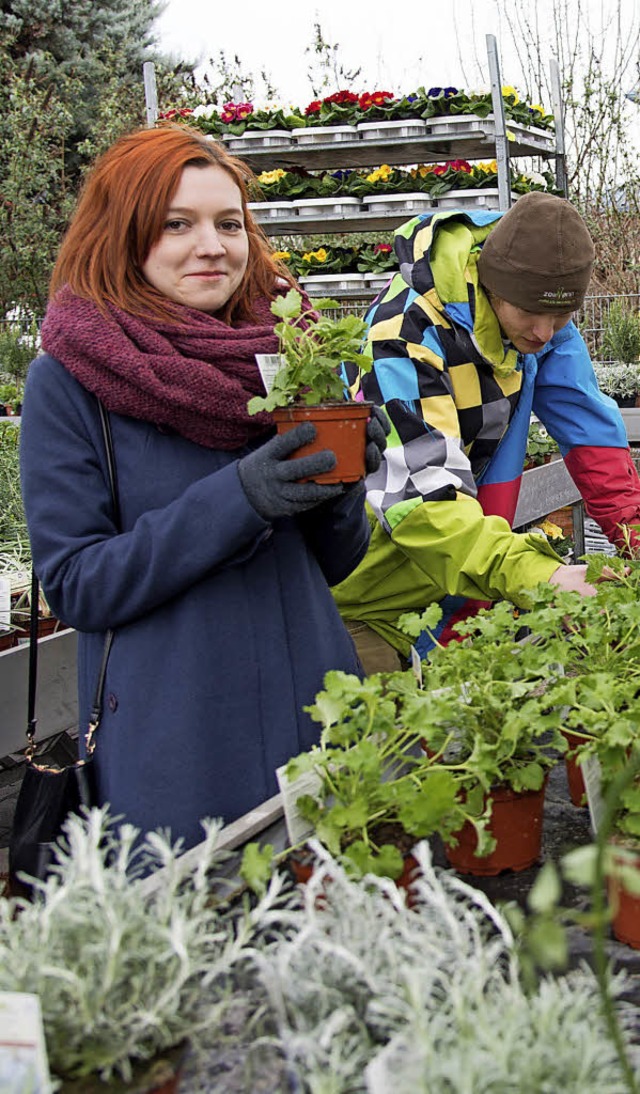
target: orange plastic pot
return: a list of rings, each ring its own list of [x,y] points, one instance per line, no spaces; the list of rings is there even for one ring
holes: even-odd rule
[[[575,748],[583,742],[589,739],[587,736],[561,731],[569,746],[569,750],[565,755],[565,763],[570,799],[574,806],[584,807],[588,805],[584,780],[581,768],[575,758]]]
[[[635,949],[640,949],[640,895],[628,891],[624,884],[624,880],[615,872],[616,859],[615,850],[615,844],[611,842],[610,847],[613,852],[613,872],[607,876],[607,888],[609,904],[612,914],[611,930],[615,938]],[[640,853],[632,857],[632,865],[635,856],[635,865],[640,873]],[[617,859],[629,866],[629,852],[625,849],[624,858]]]
[[[504,871],[522,871],[538,862],[541,854],[543,814],[546,779],[543,787],[536,791],[517,792],[507,787],[498,787],[492,790],[492,813],[488,829],[497,842],[494,851],[485,856],[476,856],[477,838],[474,827],[467,821],[456,835],[457,846],[446,845],[445,850],[449,864],[458,872],[481,876],[495,876]]]
[[[293,459],[330,448],[335,454],[337,459],[336,467],[329,471],[313,476],[314,481],[325,483],[354,482],[365,476],[366,429],[372,402],[345,402],[308,406],[295,404],[272,411],[278,433],[285,433],[304,421],[312,421],[316,428],[315,440],[292,453]]]

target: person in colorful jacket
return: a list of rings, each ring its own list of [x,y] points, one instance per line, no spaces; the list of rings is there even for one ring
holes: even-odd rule
[[[626,527],[640,522],[640,481],[630,456],[624,423],[614,402],[599,390],[587,348],[571,317],[581,305],[589,283],[595,252],[586,224],[568,200],[536,191],[521,197],[507,213],[453,211],[419,215],[395,231],[395,250],[400,269],[370,308],[368,319],[375,368],[362,379],[363,396],[384,407],[393,427],[380,469],[366,479],[372,534],[367,555],[353,573],[332,590],[368,672],[397,667],[396,651],[407,656],[411,643],[397,627],[398,616],[439,601],[444,612],[437,638],[449,641],[455,621],[500,598],[525,607],[527,590],[543,580],[587,595],[593,593],[582,565],[566,566],[540,533],[514,533],[511,528],[517,503],[532,411],[556,441],[588,511],[611,541],[623,545]],[[424,633],[416,645],[421,656],[427,656],[431,639]]]

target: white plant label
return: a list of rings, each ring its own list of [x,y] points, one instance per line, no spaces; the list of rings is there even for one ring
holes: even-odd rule
[[[592,831],[595,837],[598,831],[604,811],[604,802],[601,791],[601,769],[599,761],[596,756],[588,756],[583,758],[579,768],[583,776],[590,815]]]
[[[321,786],[321,778],[313,771],[306,772],[295,780],[291,781],[286,774],[285,766],[276,769],[276,775],[283,802],[285,820],[289,842],[294,845],[300,843],[313,833],[313,826],[301,816],[296,803],[298,798],[305,794],[315,794]]]
[[[283,360],[280,354],[256,354],[255,357],[267,395],[270,393],[276,375],[283,365]]]
[[[9,629],[10,624],[11,604],[11,585],[10,578],[3,575],[0,579],[0,631]]]
[[[31,1094],[51,1094],[53,1088],[50,1080],[39,996],[30,993],[0,992],[0,1090],[9,1094],[22,1094],[27,1091]]]
[[[422,666],[422,662],[419,654],[415,647],[412,644],[410,653],[411,657],[411,665],[413,673],[417,681],[418,687],[422,688],[423,684]]]

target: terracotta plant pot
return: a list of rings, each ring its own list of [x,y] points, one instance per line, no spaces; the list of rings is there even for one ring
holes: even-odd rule
[[[590,738],[578,734],[561,731],[569,746],[569,750],[565,755],[565,763],[570,799],[573,805],[579,807],[587,807],[588,805],[584,780],[580,765],[576,761],[573,754],[577,746]]]
[[[640,949],[640,894],[629,892],[624,884],[624,879],[612,872],[607,878],[607,885],[608,899],[612,914],[611,930],[615,938],[635,949]],[[624,863],[629,867],[629,850],[625,848],[624,857]],[[640,873],[640,852],[635,857],[636,868]],[[615,850],[615,843],[611,843],[610,847],[614,852],[614,866],[616,861]]]
[[[337,457],[336,467],[330,471],[314,476],[314,481],[326,483],[354,482],[365,476],[366,428],[372,404],[368,402],[344,402],[308,406],[296,404],[274,410],[273,415],[279,433],[285,433],[304,421],[312,421],[317,431],[314,441],[295,452],[291,458],[296,458],[330,448]]]
[[[506,870],[521,871],[537,863],[541,855],[543,811],[546,782],[539,791],[516,792],[507,787],[497,787],[492,792],[493,807],[488,829],[497,842],[495,850],[485,857],[476,857],[477,838],[474,828],[468,821],[457,834],[457,846],[444,846],[448,861],[459,873],[467,873],[477,876],[495,876]]]

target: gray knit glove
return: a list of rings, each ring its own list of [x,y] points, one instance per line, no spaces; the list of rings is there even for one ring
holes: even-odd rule
[[[382,461],[382,455],[387,445],[387,437],[391,430],[391,425],[385,411],[381,408],[374,405],[371,410],[371,416],[367,424],[366,439],[365,462],[367,475],[377,471]]]
[[[249,502],[262,518],[269,521],[303,512],[344,493],[344,486],[340,484],[324,484],[296,481],[302,478],[331,470],[336,464],[336,456],[330,449],[289,460],[289,455],[315,438],[316,430],[312,422],[304,422],[286,433],[276,436],[250,454],[239,461],[238,470],[241,482]]]

